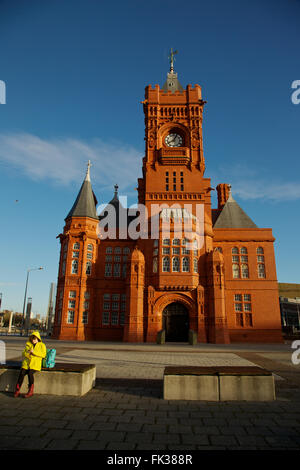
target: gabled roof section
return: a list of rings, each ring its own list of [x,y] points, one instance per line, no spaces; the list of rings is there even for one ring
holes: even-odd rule
[[[228,199],[216,220],[213,227],[216,228],[257,228],[256,224],[252,220],[243,210],[234,199],[230,191]]]
[[[72,208],[68,214],[65,220],[71,217],[87,217],[99,220],[96,212],[96,208],[97,200],[92,189],[90,178],[90,162],[89,160],[85,178],[83,182],[80,190]]]

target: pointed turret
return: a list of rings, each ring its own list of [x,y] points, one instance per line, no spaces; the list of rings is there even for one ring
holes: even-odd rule
[[[89,160],[87,167],[86,175],[74,204],[72,208],[68,214],[65,220],[71,217],[87,217],[95,219],[98,219],[96,209],[97,200],[93,192],[90,179],[90,168],[91,164]]]
[[[229,193],[228,198],[221,211],[214,225],[214,228],[257,228],[256,224],[252,220],[243,210],[233,198],[231,192],[231,188],[229,185]]]

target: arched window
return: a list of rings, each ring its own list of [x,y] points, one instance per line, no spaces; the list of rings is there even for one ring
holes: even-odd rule
[[[170,272],[170,258],[168,257],[164,257],[163,260],[162,268],[163,272]]]
[[[265,266],[265,261],[264,250],[262,247],[258,247],[256,251],[257,253],[257,265],[258,277],[260,278],[264,278],[266,277]]]
[[[92,244],[88,244],[87,249],[89,251],[93,251],[93,245]]]
[[[112,254],[113,251],[111,246],[110,246],[106,248],[106,254]]]
[[[176,238],[174,238],[172,242],[172,245],[179,246],[180,246],[180,239]]]
[[[249,273],[248,264],[242,264],[241,267],[242,278],[249,278]]]
[[[77,242],[73,244],[73,249],[75,250],[79,250],[80,248],[80,244],[81,243]]]
[[[157,262],[157,258],[155,258],[157,257],[153,258],[153,273],[157,273],[158,264]]]
[[[175,272],[179,272],[180,270],[180,264],[179,257],[173,257],[172,262],[172,271]]]
[[[182,262],[182,271],[185,272],[189,272],[190,270],[190,262],[189,257],[183,257]]]
[[[265,270],[265,264],[263,263],[259,263],[258,266],[258,277],[260,278],[264,278],[266,277]]]
[[[92,265],[91,261],[87,261],[86,266],[86,275],[91,275]]]
[[[196,258],[195,257],[193,261],[194,267],[194,272],[197,273],[198,273],[198,259]]]
[[[114,249],[114,253],[117,254],[121,254],[121,247],[115,247]]]
[[[236,278],[240,278],[240,276],[239,265],[235,263],[232,264],[233,278],[238,279]]]
[[[76,259],[72,261],[72,266],[71,273],[74,274],[78,274],[78,262]]]
[[[246,247],[241,247],[240,252],[242,254],[247,254],[248,252]]]
[[[232,250],[232,254],[239,254],[239,251],[237,247],[233,247]]]

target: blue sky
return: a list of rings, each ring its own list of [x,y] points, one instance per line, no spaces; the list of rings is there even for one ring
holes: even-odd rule
[[[182,85],[199,83],[206,103],[203,127],[206,177],[211,177],[213,187],[222,182],[231,183],[234,197],[259,227],[272,227],[276,242],[275,247],[278,281],[300,283],[299,270],[300,196],[299,161],[300,106],[292,103],[292,82],[300,79],[300,0],[222,0],[202,1],[154,0],[150,2],[134,0],[107,2],[99,0],[31,0],[23,1],[1,0],[0,5],[0,79],[6,83],[6,104],[0,104],[0,144],[1,238],[0,291],[3,295],[2,307],[22,311],[27,268],[43,266],[44,270],[30,273],[28,296],[33,296],[33,313],[46,314],[50,282],[56,282],[60,242],[55,237],[63,231],[64,219],[73,203],[85,174],[87,160],[92,159],[92,186],[100,203],[110,201],[114,184],[118,182],[121,195],[127,195],[129,204],[136,202],[136,179],[140,176],[144,145],[144,121],[142,104],[145,86],[164,83],[168,69],[168,52],[171,47],[178,50],[175,67]]]

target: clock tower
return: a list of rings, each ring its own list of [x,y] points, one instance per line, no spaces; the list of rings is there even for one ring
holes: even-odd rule
[[[153,89],[150,84],[145,90],[145,99],[143,103],[145,118],[145,156],[143,160],[143,178],[139,178],[138,185],[139,202],[147,207],[155,195],[155,201],[177,203],[186,201],[204,203],[210,187],[210,179],[204,179],[205,163],[203,151],[203,139],[202,130],[203,110],[205,102],[202,98],[201,89],[199,85],[192,86],[188,85],[184,91],[174,70],[174,54],[171,49],[170,71],[167,75],[167,79],[162,89],[157,84]]]
[[[138,201],[146,207],[149,225],[148,232],[150,240],[140,240],[138,245],[145,255],[148,284],[148,309],[147,341],[155,340],[158,330],[167,323],[169,318],[174,318],[173,308],[181,311],[176,315],[183,322],[180,329],[184,330],[187,324],[189,329],[198,331],[198,341],[206,341],[206,329],[204,315],[204,301],[203,290],[207,283],[207,253],[213,250],[213,236],[211,210],[211,180],[204,177],[205,167],[202,130],[203,112],[205,102],[202,98],[201,87],[189,85],[184,89],[179,82],[177,74],[174,70],[174,53],[171,49],[170,66],[166,81],[161,89],[158,85],[146,87],[143,104],[145,119],[145,156],[143,160],[143,177],[138,180]],[[159,217],[159,233],[155,238],[150,227],[155,217]],[[187,309],[189,320],[184,323],[183,305]],[[208,289],[213,298],[214,285],[213,281]],[[153,316],[151,302],[155,305]]]

